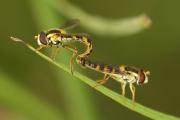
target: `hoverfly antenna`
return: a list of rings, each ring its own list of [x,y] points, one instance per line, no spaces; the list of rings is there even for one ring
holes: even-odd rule
[[[37,41],[39,34],[38,36],[34,36],[34,40],[35,38]]]

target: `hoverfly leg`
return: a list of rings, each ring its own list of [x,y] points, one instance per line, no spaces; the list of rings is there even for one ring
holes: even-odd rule
[[[123,82],[119,82],[121,83],[121,87],[122,93],[121,93],[124,97],[125,95],[125,88],[127,83],[122,81]]]
[[[102,85],[106,83],[110,77],[109,75],[105,74],[103,78],[104,79],[98,80],[96,80],[96,84],[97,83],[94,87],[94,88],[100,85]]]
[[[135,101],[135,87],[131,82],[129,85],[132,95],[132,100]]]
[[[59,52],[60,48],[58,47],[53,47],[51,55],[52,60],[55,61],[56,57]]]
[[[35,50],[37,51],[41,50],[43,47],[44,46],[40,46]]]
[[[70,60],[70,70],[73,75],[73,60],[74,58],[77,54],[77,48],[73,46],[67,45],[65,45],[61,46],[73,52],[73,54]]]

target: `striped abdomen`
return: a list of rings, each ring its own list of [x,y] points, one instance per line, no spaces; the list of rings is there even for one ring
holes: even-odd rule
[[[85,58],[87,58],[91,53],[93,48],[92,47],[92,43],[91,41],[88,37],[81,35],[76,34],[78,35],[75,34],[61,34],[56,33],[53,37],[54,37],[54,41],[59,41],[63,43],[67,42],[76,41],[77,41],[84,44],[86,47],[85,53],[84,51],[83,53],[78,56]]]
[[[88,58],[90,54],[91,54],[93,49],[92,45],[92,41],[86,36],[80,35],[72,35],[73,39],[82,43],[86,46],[86,48],[85,52],[81,53],[83,54],[78,55],[79,57],[84,58]]]
[[[97,63],[84,58],[79,58],[79,64],[81,64],[81,65],[94,70],[104,73],[109,74],[121,74],[122,73],[119,67],[117,67],[105,64],[99,64]]]

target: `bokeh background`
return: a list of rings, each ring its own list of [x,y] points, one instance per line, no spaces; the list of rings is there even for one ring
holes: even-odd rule
[[[0,34],[0,86],[0,120],[61,120],[114,120],[121,119],[130,120],[134,119],[143,120],[149,119],[136,113],[124,107],[98,92],[67,73],[58,69],[44,60],[22,45],[14,42],[9,39],[10,36],[14,36],[19,37],[34,46],[38,47],[36,42],[33,37],[40,31],[55,27],[59,27],[63,23],[69,18],[57,11],[47,4],[47,0],[19,0],[13,1],[7,0],[0,3]],[[81,32],[90,34],[91,38],[93,39],[94,49],[93,53],[90,58],[93,60],[116,65],[121,64],[134,65],[151,71],[151,75],[148,84],[136,87],[137,92],[136,100],[142,104],[165,113],[171,114],[176,116],[180,116],[180,86],[179,72],[180,64],[180,14],[178,14],[180,10],[180,0],[174,0],[169,1],[155,0],[148,1],[140,0],[133,1],[129,0],[93,0],[89,1],[83,0],[67,0],[89,14],[100,16],[106,19],[118,19],[136,16],[142,13],[148,14],[152,21],[152,25],[150,28],[133,35],[127,36],[114,36],[110,35],[104,36],[81,27],[81,25],[70,32]],[[76,66],[76,70],[95,80],[102,78],[102,74]],[[105,86],[117,92],[120,92],[120,85],[111,79]],[[59,62],[67,61],[70,57],[70,53],[66,50],[62,50],[60,56],[57,60]],[[50,50],[42,50],[45,54],[49,55]],[[127,88],[127,98],[131,96]],[[80,51],[82,46],[78,44]],[[81,20],[81,16],[76,17]]]

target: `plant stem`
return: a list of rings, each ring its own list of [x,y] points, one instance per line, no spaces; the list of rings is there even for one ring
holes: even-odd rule
[[[47,0],[57,11],[70,19],[72,19],[77,18],[81,20],[81,25],[86,29],[95,34],[107,36],[117,36],[115,37],[122,36],[127,36],[135,34],[141,32],[141,31],[150,27],[152,23],[150,18],[147,15],[143,14],[138,15],[134,17],[129,18],[117,19],[118,20],[104,18],[96,15],[91,15],[87,13],[83,10],[67,1],[68,0]]]

